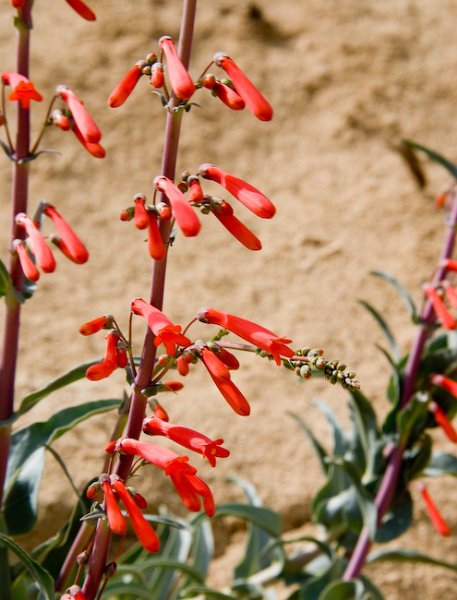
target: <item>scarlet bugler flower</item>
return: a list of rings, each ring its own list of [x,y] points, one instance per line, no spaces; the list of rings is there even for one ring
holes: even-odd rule
[[[110,376],[118,366],[118,357],[119,348],[118,350],[119,337],[117,333],[112,331],[105,336],[106,342],[105,356],[101,362],[91,365],[86,371],[86,377],[93,382]]]
[[[84,245],[64,218],[60,214],[54,206],[46,202],[43,206],[43,213],[51,219],[57,230],[69,253],[69,256],[74,263],[81,264],[85,263],[89,257],[89,253]]]
[[[12,249],[16,252],[23,272],[26,278],[33,282],[39,281],[40,274],[33,261],[27,249],[26,244],[23,240],[15,239],[12,243]]]
[[[163,36],[159,39],[159,43],[164,53],[167,61],[168,73],[173,91],[179,99],[188,100],[193,94],[195,90],[195,86],[187,70],[181,60],[179,56],[173,40],[170,36]]]
[[[24,213],[18,213],[15,218],[17,223],[25,229],[30,239],[30,243],[32,251],[36,258],[36,261],[39,266],[44,272],[49,273],[54,271],[56,267],[56,263],[53,255],[50,249],[47,245],[39,230],[31,218]]]
[[[57,109],[52,112],[50,118],[51,122],[62,130],[67,131],[71,129],[71,123],[68,117],[67,117],[61,110]]]
[[[253,114],[259,119],[263,121],[268,121],[272,119],[273,115],[272,107],[241,69],[236,64],[231,57],[224,53],[219,52],[214,55],[214,63],[225,71],[232,82],[236,90]]]
[[[210,462],[211,466],[216,467],[216,458],[228,457],[230,452],[221,446],[223,439],[212,440],[200,432],[184,427],[175,425],[171,423],[163,421],[156,417],[149,417],[143,420],[143,432],[149,435],[162,435],[179,444],[189,449],[199,453]]]
[[[96,158],[103,158],[106,156],[106,152],[102,145],[97,142],[97,143],[88,142],[84,137],[75,122],[72,122],[71,128],[73,132],[78,140],[83,146],[87,151],[90,154]]]
[[[448,417],[445,411],[435,402],[431,402],[429,406],[430,411],[433,413],[436,422],[441,428],[449,440],[453,442],[453,443],[457,443],[457,432]]]
[[[10,0],[13,7],[18,9],[23,8],[25,0]]]
[[[158,222],[155,213],[151,212],[147,212],[148,222],[148,246],[150,257],[158,261],[162,260],[166,254],[166,249],[159,228]]]
[[[430,301],[433,307],[436,316],[438,320],[445,329],[452,330],[456,328],[457,324],[455,319],[449,311],[443,301],[441,297],[437,292],[434,286],[428,284],[423,286],[424,291],[426,295]]]
[[[66,0],[70,7],[72,7],[80,16],[86,20],[91,21],[96,20],[96,16],[94,12],[81,0]]]
[[[248,416],[250,413],[250,405],[242,393],[233,382],[230,375],[229,368],[214,352],[207,347],[201,348],[201,358],[213,381],[220,392],[231,408],[240,416]]]
[[[154,88],[159,89],[163,87],[164,83],[164,76],[163,65],[159,62],[155,62],[151,67],[150,83]]]
[[[281,355],[290,358],[295,355],[293,350],[286,345],[293,341],[288,338],[279,336],[267,329],[253,322],[230,314],[221,312],[211,308],[202,308],[198,313],[198,319],[205,323],[215,324],[228,330],[272,355],[277,365],[281,365]]]
[[[457,270],[457,260],[455,259],[445,259],[444,261],[443,259],[441,266],[445,267],[447,271],[452,271],[456,272]]]
[[[170,202],[174,216],[181,230],[185,236],[190,237],[195,236],[199,233],[201,225],[199,220],[188,201],[181,190],[168,178],[163,176],[157,176],[153,183],[156,188],[163,193]]]
[[[98,143],[102,136],[101,132],[82,102],[71,89],[63,85],[59,85],[56,89],[56,93],[67,105],[74,119],[76,125],[83,138],[89,143],[94,144]]]
[[[428,514],[433,525],[438,533],[443,536],[447,537],[451,535],[451,530],[448,524],[442,515],[432,499],[429,494],[426,488],[423,484],[418,484],[417,487],[422,497]]]
[[[246,182],[211,164],[206,163],[201,165],[198,170],[200,175],[205,178],[216,182],[223,187],[256,215],[262,218],[272,218],[275,213],[275,207],[269,199],[257,189]]]
[[[243,99],[236,91],[226,84],[220,81],[216,81],[212,87],[212,91],[216,97],[217,97],[227,106],[231,109],[236,111],[243,110],[245,106],[245,102]]]
[[[433,374],[431,377],[432,384],[439,386],[448,392],[456,398],[457,398],[457,382],[443,375],[439,374]]]
[[[1,77],[3,84],[11,86],[13,89],[7,100],[12,101],[19,101],[22,108],[29,109],[31,100],[40,101],[44,100],[39,92],[35,89],[34,84],[21,74],[14,72],[2,72]]]
[[[176,352],[176,346],[187,346],[191,344],[191,341],[181,333],[181,326],[173,324],[163,312],[149,304],[144,299],[136,298],[131,302],[131,309],[133,313],[143,316],[146,320],[149,327],[155,336],[154,343],[158,347],[162,342],[166,349],[168,355],[173,356]]]
[[[91,335],[105,328],[108,324],[112,323],[112,315],[103,315],[83,324],[80,328],[79,331],[82,335],[86,336]]]
[[[254,251],[259,250],[262,248],[261,242],[250,229],[243,224],[233,213],[233,209],[227,202],[223,201],[223,206],[221,211],[217,207],[211,211],[214,215],[229,232],[242,244],[247,248]]]
[[[213,516],[215,512],[215,506],[213,497],[209,486],[196,475],[197,471],[192,465],[188,464],[188,456],[181,456],[166,448],[129,438],[121,438],[116,445],[116,450],[124,454],[139,456],[148,462],[164,470],[165,474],[169,476],[185,505],[190,511],[195,512],[200,511],[202,502],[205,511],[208,516]]]
[[[132,67],[117,85],[110,95],[108,101],[109,106],[113,108],[119,107],[125,102],[132,92],[142,75],[143,61],[139,61]]]

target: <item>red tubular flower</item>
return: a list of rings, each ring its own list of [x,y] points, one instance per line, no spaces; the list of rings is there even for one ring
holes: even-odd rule
[[[457,432],[453,426],[446,413],[441,407],[434,402],[431,402],[429,406],[430,411],[433,413],[435,421],[441,428],[449,440],[453,442],[453,443],[457,443]]]
[[[173,324],[164,313],[149,304],[141,298],[132,300],[131,307],[132,312],[141,316],[146,319],[149,327],[155,336],[154,343],[157,346],[163,343],[166,349],[168,355],[173,356],[176,352],[176,346],[187,346],[191,344],[191,341],[181,333],[181,326]]]
[[[119,107],[125,102],[132,92],[142,75],[142,70],[143,62],[139,62],[134,65],[117,85],[109,97],[108,102],[109,106],[113,108]]]
[[[221,312],[211,308],[202,308],[198,314],[198,319],[205,323],[215,324],[228,330],[272,355],[277,365],[281,365],[281,355],[290,358],[294,355],[293,350],[286,345],[292,342],[292,340],[284,337],[279,337],[275,334],[259,325],[250,321],[236,316]]]
[[[109,332],[106,336],[106,347],[104,359],[100,362],[90,366],[86,371],[86,376],[89,380],[94,381],[105,378],[112,374],[117,367],[117,347],[119,339],[118,336],[115,332]]]
[[[116,352],[116,361],[117,367],[121,368],[125,368],[128,364],[128,355],[126,349],[124,348],[117,347]]]
[[[70,7],[71,7],[83,18],[89,21],[96,21],[96,16],[94,12],[81,0],[66,0]]]
[[[189,187],[189,198],[191,202],[198,204],[202,202],[204,197],[203,191],[199,181],[198,177],[192,176],[188,178],[187,183]]]
[[[104,329],[107,324],[112,321],[112,317],[104,315],[96,318],[84,324],[80,327],[79,332],[83,335],[87,336],[96,333],[101,330]]]
[[[166,254],[166,249],[159,228],[156,216],[153,212],[147,212],[148,222],[148,247],[150,256],[154,259],[159,261],[163,259]]]
[[[87,249],[64,218],[60,214],[52,204],[45,203],[43,207],[43,213],[51,219],[65,245],[69,252],[69,255],[74,262],[78,264],[83,264],[88,260],[89,256]]]
[[[153,185],[166,196],[171,205],[173,213],[180,228],[184,235],[188,237],[196,236],[199,233],[201,225],[197,217],[187,199],[178,187],[169,179],[163,176],[159,176],[154,179]]]
[[[161,404],[155,400],[154,404],[152,408],[154,415],[164,421],[169,421],[169,417],[168,414]]]
[[[136,228],[142,230],[147,228],[149,223],[148,214],[145,208],[146,197],[141,194],[135,195],[134,202],[135,206],[134,211],[134,223]]]
[[[112,489],[110,477],[106,475],[100,477],[100,483],[105,499],[105,509],[110,529],[117,535],[125,535],[127,528],[126,520],[122,514]]]
[[[25,0],[10,0],[13,7],[18,9],[23,8]]]
[[[236,370],[241,366],[236,356],[231,353],[224,348],[220,347],[217,350],[217,357],[227,366],[229,370]]]
[[[162,63],[156,62],[151,67],[150,83],[154,88],[159,89],[163,87],[164,83],[164,74],[163,67]]]
[[[170,36],[162,36],[159,40],[159,44],[164,52],[167,62],[168,72],[170,80],[171,86],[175,94],[179,99],[188,100],[193,94],[195,90],[195,86],[187,70],[181,60],[179,56],[173,40]]]
[[[457,399],[457,382],[451,379],[440,374],[435,374],[431,376],[431,380],[432,384],[436,385],[441,387],[452,395]]]
[[[432,305],[438,320],[445,329],[451,330],[455,329],[457,325],[456,321],[445,305],[442,299],[438,294],[434,286],[428,284],[423,286],[424,291],[426,295],[430,301]]]
[[[457,260],[455,259],[446,259],[442,261],[442,266],[446,268],[446,270],[456,272],[457,270]]]
[[[104,158],[106,155],[106,151],[101,144],[88,142],[84,137],[79,129],[74,122],[71,127],[72,130],[78,140],[83,146],[87,151],[89,153],[96,158]]]
[[[433,501],[424,485],[420,484],[417,487],[424,501],[426,509],[431,521],[437,532],[441,535],[448,538],[451,534],[451,530],[449,526]]]
[[[216,467],[216,458],[228,457],[230,452],[221,446],[223,439],[213,440],[197,431],[188,428],[175,425],[161,420],[156,417],[150,417],[143,420],[143,432],[149,435],[162,435],[179,444],[189,449],[199,453],[210,462],[211,466]]]
[[[35,89],[34,84],[21,74],[14,72],[2,72],[1,77],[3,84],[11,86],[13,89],[7,100],[14,101],[19,101],[22,108],[29,109],[31,99],[39,102],[43,100],[43,98],[39,92]]]
[[[12,244],[13,250],[17,253],[20,264],[23,272],[26,278],[31,281],[34,282],[38,281],[40,274],[33,261],[28,251],[25,243],[23,240],[15,239]]]
[[[232,82],[236,90],[253,114],[259,119],[263,121],[268,121],[272,119],[273,115],[273,111],[271,106],[268,102],[248,78],[239,68],[232,58],[221,52],[214,54],[214,63],[225,71]]]
[[[56,267],[56,263],[53,255],[51,251],[33,220],[24,213],[18,213],[16,216],[16,222],[25,229],[30,239],[30,242],[33,253],[39,266],[44,272],[49,273],[54,271]]]
[[[51,114],[50,118],[53,124],[60,128],[62,131],[67,131],[71,129],[71,123],[68,117],[60,110],[56,109]]]
[[[272,218],[275,213],[275,207],[268,198],[257,189],[244,181],[211,164],[206,163],[199,166],[199,174],[205,178],[216,182],[223,187],[256,215],[262,218]]]
[[[214,501],[210,489],[201,479],[196,476],[196,469],[192,466],[188,464],[188,457],[179,455],[168,449],[152,444],[129,438],[121,438],[116,445],[116,450],[124,454],[140,456],[145,460],[164,470],[166,475],[169,475],[174,485],[185,505],[188,509],[194,512],[199,511],[201,507],[200,500],[198,496],[202,497],[203,506],[205,511],[208,516],[213,516],[215,511]]]
[[[241,96],[234,90],[229,86],[217,80],[212,88],[213,93],[227,106],[231,109],[236,111],[244,109],[245,105],[245,102]]]
[[[217,208],[211,211],[219,221],[237,240],[247,248],[254,251],[259,250],[262,248],[261,242],[250,229],[237,219],[233,213],[233,208],[225,201],[222,203],[227,206],[223,210],[217,210]],[[227,207],[230,209],[231,213],[227,210]]]
[[[250,407],[245,397],[232,381],[230,375],[228,367],[207,347],[203,347],[201,351],[202,360],[210,375],[213,381],[224,398],[232,409],[241,416],[248,416],[250,413]]]
[[[99,142],[102,136],[100,131],[82,102],[74,93],[71,89],[60,84],[56,89],[56,93],[62,98],[67,105],[75,121],[77,128],[87,143],[95,144]]]
[[[158,551],[160,546],[160,541],[155,531],[150,524],[145,518],[134,499],[126,488],[124,483],[119,479],[112,479],[112,486],[122,501],[129,516],[132,526],[139,541],[144,548],[149,552],[154,553]]]
[[[86,600],[86,596],[78,585],[74,585],[72,586],[66,590],[66,593],[61,596],[60,600]]]

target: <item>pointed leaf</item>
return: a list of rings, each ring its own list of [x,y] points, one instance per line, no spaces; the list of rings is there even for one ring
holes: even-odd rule
[[[39,588],[41,592],[42,596],[45,600],[54,600],[54,583],[52,578],[48,572],[40,565],[24,550],[15,542],[7,536],[1,533],[0,534],[0,543],[9,548],[18,558],[22,562],[29,573],[32,579]]]
[[[369,272],[371,275],[382,278],[387,282],[394,287],[403,301],[406,306],[411,317],[414,323],[418,323],[419,319],[416,305],[414,301],[408,292],[398,281],[393,275],[387,272],[383,271],[376,271],[378,270]]]
[[[411,140],[405,139],[403,143],[426,154],[430,159],[444,167],[453,177],[457,179],[457,165],[453,163],[447,159],[437,152],[415,142]]]
[[[273,536],[279,537],[281,533],[281,521],[279,515],[272,510],[264,507],[258,507],[250,505],[231,503],[217,505],[216,517],[227,516],[234,516],[250,522],[265,530]]]
[[[344,432],[340,424],[336,418],[332,410],[327,405],[322,402],[318,401],[314,401],[314,403],[318,409],[322,412],[331,427],[333,435],[333,454],[336,456],[343,456],[347,449],[345,439]]]
[[[326,587],[319,597],[319,600],[365,600],[364,585],[360,580],[354,580],[350,581],[334,581]]]
[[[193,598],[197,596],[201,598],[202,596],[206,600],[234,600],[234,597],[205,586],[191,586],[180,592],[180,598],[184,599],[189,598]]]
[[[369,303],[363,300],[359,300],[358,302],[365,307],[368,312],[374,317],[384,334],[388,342],[395,360],[398,361],[401,356],[401,351],[391,330],[387,323],[380,313]]]
[[[374,474],[374,468],[377,449],[377,439],[379,434],[377,424],[376,415],[371,405],[365,396],[360,391],[352,391],[349,402],[350,403],[351,415],[365,455],[365,471],[364,478],[370,481]]]
[[[84,363],[69,371],[63,375],[45,385],[45,386],[34,392],[24,397],[17,412],[20,415],[24,414],[44,398],[53,392],[66,386],[76,381],[84,378],[87,368],[99,361],[89,361],[91,362]]]
[[[411,496],[409,492],[404,492],[402,495],[396,498],[383,518],[376,533],[375,540],[381,543],[386,543],[398,537],[407,531],[412,524],[413,518],[413,504]]]
[[[308,438],[312,445],[317,455],[322,470],[324,474],[327,474],[329,466],[326,460],[327,456],[328,456],[325,450],[315,436],[311,430],[299,416],[291,412],[287,413],[297,422]]]
[[[404,562],[411,562],[428,564],[443,567],[457,572],[457,563],[451,563],[438,559],[433,558],[426,554],[417,551],[413,549],[394,549],[392,550],[380,550],[372,552],[368,555],[367,562],[371,563],[384,560]]]
[[[451,475],[457,478],[457,456],[440,451],[435,451],[432,455],[431,459],[424,471],[424,475],[428,476],[437,477],[443,475]]]

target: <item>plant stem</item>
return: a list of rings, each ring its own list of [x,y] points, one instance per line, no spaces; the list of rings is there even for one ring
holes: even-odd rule
[[[417,374],[425,344],[431,332],[435,317],[432,305],[428,300],[425,304],[421,313],[420,328],[406,364],[400,404],[402,408],[406,406],[414,393]],[[401,470],[404,448],[398,445],[392,452],[381,484],[375,499],[375,504],[377,511],[377,523],[380,524],[391,503]],[[437,285],[445,278],[446,270],[442,265],[442,261],[451,257],[455,242],[457,222],[457,191],[454,190],[448,224],[448,230],[440,257],[439,266],[434,276],[433,285]],[[364,526],[358,540],[355,548],[343,577],[345,581],[359,577],[365,563],[371,544],[368,528]]]
[[[0,423],[5,423],[0,429],[0,506],[2,501],[11,431],[11,418],[14,412],[15,378],[19,339],[20,319],[20,304],[16,298],[10,295],[7,300],[4,320],[2,354],[0,360]],[[11,241],[16,238],[24,239],[25,235],[22,229],[17,226],[15,220],[16,213],[27,211],[29,163],[21,161],[28,157],[30,140],[30,109],[23,109],[18,102],[17,109],[17,121],[16,142],[13,165],[11,231]],[[22,12],[22,22],[17,28],[18,33],[17,46],[17,72],[27,77],[29,76],[29,58],[32,0],[25,3]],[[11,255],[9,261],[8,269],[14,289],[21,293],[23,283],[23,273],[15,256]]]
[[[125,432],[126,436],[138,439],[141,433],[147,400],[140,391],[148,386],[155,363],[156,349],[154,345],[154,335],[151,330],[147,328],[144,340],[141,358],[130,403],[129,415]],[[173,111],[174,107],[180,102],[172,96],[167,114],[161,174],[173,180],[175,176],[181,122],[183,110]],[[87,600],[93,600],[97,593],[103,576],[108,552],[110,537],[106,532],[106,525],[98,528],[86,578],[83,587],[83,591]],[[183,9],[178,51],[185,66],[188,67],[191,52],[197,0],[183,0]],[[150,303],[158,309],[162,309],[164,297],[167,260],[168,251],[163,260],[153,262],[150,298]],[[133,460],[132,456],[121,455],[115,473],[125,480],[127,480]],[[171,231],[171,223],[162,221],[160,225],[161,236],[167,246]]]

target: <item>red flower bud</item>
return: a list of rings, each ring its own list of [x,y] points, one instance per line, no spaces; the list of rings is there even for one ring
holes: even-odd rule
[[[443,536],[447,537],[451,535],[451,530],[449,526],[433,501],[424,485],[420,484],[417,486],[425,504],[426,509],[432,523],[438,533]]]
[[[156,216],[152,211],[147,214],[148,218],[148,247],[150,256],[154,259],[159,261],[163,259],[166,254],[166,250],[159,228]]]
[[[265,121],[271,120],[273,116],[273,111],[271,106],[268,102],[248,78],[239,68],[232,58],[221,52],[217,52],[213,59],[216,65],[223,69],[231,80],[236,90],[253,114],[259,119]]]
[[[164,77],[163,64],[157,62],[152,65],[151,69],[150,82],[153,87],[157,89],[162,88],[164,84]]]
[[[109,107],[115,108],[120,106],[125,102],[132,92],[142,75],[142,63],[136,63],[128,72],[117,85],[109,97],[108,101]]]
[[[456,398],[457,398],[457,382],[451,379],[440,374],[435,374],[431,376],[431,380],[432,384],[439,386],[448,392]]]
[[[83,18],[89,21],[93,21],[96,20],[96,16],[94,12],[81,0],[66,0],[70,7],[71,7]]]
[[[447,271],[452,271],[457,272],[457,260],[455,259],[445,259],[444,261],[443,259],[441,266],[445,267]]]
[[[69,257],[77,264],[83,264],[88,260],[89,256],[87,249],[66,221],[55,208],[52,204],[45,203],[43,209],[43,213],[51,219],[57,230],[69,253]]]
[[[262,218],[272,218],[275,213],[275,207],[268,198],[257,189],[246,182],[211,164],[206,163],[199,166],[199,174],[206,179],[217,182],[255,214]]]
[[[67,116],[63,114],[61,110],[56,109],[52,113],[50,118],[51,122],[65,132],[71,129],[71,123]]]
[[[56,93],[62,98],[67,105],[83,138],[89,143],[95,144],[99,142],[102,136],[100,131],[82,102],[74,93],[71,89],[60,84],[56,89]]]
[[[198,204],[202,202],[204,195],[198,177],[190,176],[187,181],[189,188],[189,198],[192,203]]]
[[[34,222],[24,213],[18,213],[16,216],[16,222],[25,229],[30,239],[31,248],[39,266],[44,272],[49,273],[54,271],[56,267],[55,259],[52,253]]]
[[[82,325],[79,330],[80,333],[85,336],[91,335],[105,328],[106,325],[112,321],[112,317],[104,315],[96,318]]]
[[[16,8],[18,9],[23,8],[25,0],[10,0],[11,2],[12,7]]]
[[[443,409],[434,402],[431,402],[429,408],[433,414],[436,422],[441,428],[449,440],[454,443],[457,443],[457,432],[453,426],[447,415]]]
[[[88,142],[81,133],[76,124],[77,123],[73,123],[72,130],[79,141],[90,154],[96,158],[104,158],[106,154],[105,149],[98,143]]]
[[[232,207],[228,203],[224,201],[224,206],[221,211],[216,208],[212,210],[213,214],[230,233],[242,244],[247,248],[254,251],[262,249],[261,241],[257,238],[253,232],[234,216]],[[228,212],[228,206],[231,212]]]
[[[431,285],[424,285],[423,289],[426,295],[429,299],[433,307],[436,317],[441,324],[445,329],[451,330],[455,329],[457,325],[456,321],[445,305],[442,299],[438,294],[435,288]]]
[[[187,199],[179,189],[169,178],[162,176],[157,176],[154,180],[154,186],[166,196],[170,203],[172,208],[173,214],[183,234],[188,237],[195,236],[199,233],[201,225],[197,217]]]
[[[136,228],[142,230],[147,228],[149,223],[148,214],[145,208],[146,197],[141,194],[137,194],[134,199],[135,206],[134,211],[134,223]]]
[[[194,84],[187,70],[181,60],[176,49],[173,39],[169,36],[164,36],[159,39],[159,43],[165,55],[167,62],[168,73],[170,80],[171,86],[175,94],[179,99],[188,100],[193,94],[195,90]]]

